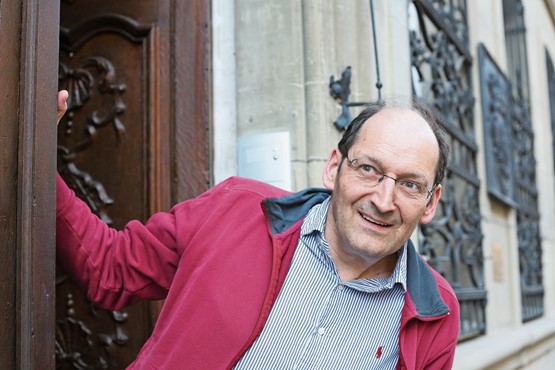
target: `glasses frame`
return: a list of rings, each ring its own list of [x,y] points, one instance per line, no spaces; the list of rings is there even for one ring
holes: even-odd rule
[[[398,179],[384,173],[374,166],[372,166],[377,174],[379,175],[376,184],[372,185],[372,187],[379,186],[377,185],[381,184],[386,177],[394,181],[397,186]],[[437,184],[434,184],[431,189],[430,189],[416,182],[412,181],[420,188],[421,188],[427,192],[426,196],[425,196],[424,200],[429,200],[432,196]],[[350,159],[347,155],[342,155],[347,162],[349,167],[355,171],[357,170],[357,167],[352,164],[360,159],[356,158]],[[403,180],[405,179],[400,179]]]

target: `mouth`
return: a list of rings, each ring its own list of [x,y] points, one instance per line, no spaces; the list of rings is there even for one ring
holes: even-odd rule
[[[371,223],[382,227],[390,227],[393,225],[386,223],[382,222],[374,219],[369,216],[362,214],[360,214],[362,218]]]

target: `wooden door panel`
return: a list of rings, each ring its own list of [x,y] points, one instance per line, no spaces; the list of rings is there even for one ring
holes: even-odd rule
[[[105,15],[87,18],[70,29],[62,29],[60,60],[60,87],[70,91],[70,101],[66,118],[60,123],[58,140],[59,146],[59,171],[66,180],[97,214],[114,227],[122,228],[129,219],[145,219],[150,210],[149,198],[157,195],[149,193],[149,156],[161,156],[149,150],[148,137],[161,127],[150,128],[149,109],[150,79],[157,74],[152,71],[151,60],[158,57],[151,47],[155,30],[128,17],[111,13]],[[148,303],[141,303],[120,312],[102,310],[89,303],[61,271],[57,280],[57,342],[58,368],[123,368],[130,363],[150,332],[150,308]],[[93,24],[102,25],[95,29]]]
[[[190,50],[200,55],[194,58],[183,58],[175,54],[184,52],[176,31],[196,34],[208,24],[208,1],[185,1],[190,7],[183,7],[183,2],[167,0],[153,1],[62,1],[60,45],[60,87],[70,91],[69,109],[58,129],[58,170],[73,189],[106,222],[120,229],[131,219],[145,221],[152,212],[169,209],[177,193],[186,198],[197,194],[209,186],[208,141],[208,102],[207,78],[206,72],[176,79],[176,70],[207,71],[207,32],[198,40],[191,40]],[[118,312],[102,310],[89,303],[62,271],[58,269],[57,280],[56,327],[57,369],[123,369],[132,361],[148,336],[161,304],[142,302]],[[177,115],[181,86],[191,83],[187,89],[197,93],[195,104],[202,103],[201,107],[196,106],[191,115]],[[181,22],[192,19],[187,29],[173,27],[171,22]],[[183,163],[191,162],[194,156],[194,163],[190,170],[182,170]],[[174,132],[185,134],[185,141],[172,138]],[[182,189],[195,189],[184,193]]]
[[[149,154],[155,157],[161,154],[148,152],[148,135],[154,134],[149,126],[148,105],[149,81],[142,75],[152,75],[147,45],[151,34],[145,35],[143,42],[134,42],[121,34],[115,32],[90,34],[88,39],[78,48],[63,44],[60,56],[60,87],[70,91],[70,102],[68,106],[68,115],[59,126],[60,160],[60,170],[74,187],[79,187],[87,195],[89,205],[107,221],[120,228],[130,217],[143,219],[148,211],[148,197],[157,195],[148,193],[148,182]],[[108,211],[105,203],[111,203],[111,199],[118,202]],[[100,191],[99,186],[111,190],[107,194]],[[107,198],[102,200],[101,193]]]

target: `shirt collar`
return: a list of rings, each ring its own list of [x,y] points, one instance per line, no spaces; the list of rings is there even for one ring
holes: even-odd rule
[[[302,236],[310,234],[316,231],[320,233],[323,237],[325,229],[325,225],[327,217],[327,213],[329,206],[330,196],[321,203],[317,204],[311,208],[302,224],[301,229],[301,234]]]
[[[311,208],[304,221],[301,227],[301,237],[317,232],[320,241],[317,245],[329,256],[329,245],[324,236],[326,219],[330,201],[330,196],[321,203],[317,204]],[[406,282],[407,272],[407,259],[406,254],[407,242],[399,249],[397,263],[391,276],[385,279],[358,279],[353,283],[357,285],[366,285],[370,282],[372,286],[376,280],[380,280],[381,281],[380,285],[384,288],[391,288],[397,283],[401,284],[405,292],[407,288]]]

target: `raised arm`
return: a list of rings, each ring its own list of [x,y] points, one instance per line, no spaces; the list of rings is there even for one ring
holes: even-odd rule
[[[133,220],[121,231],[111,228],[93,213],[85,203],[79,199],[58,174],[57,179],[56,233],[57,255],[57,262],[87,296],[93,302],[101,307],[109,309],[118,309],[144,299],[160,299],[165,297],[173,279],[179,258],[176,250],[174,213],[160,213],[153,216],[144,224]],[[59,122],[67,110],[68,91],[62,90],[57,94],[58,112],[57,121]]]

